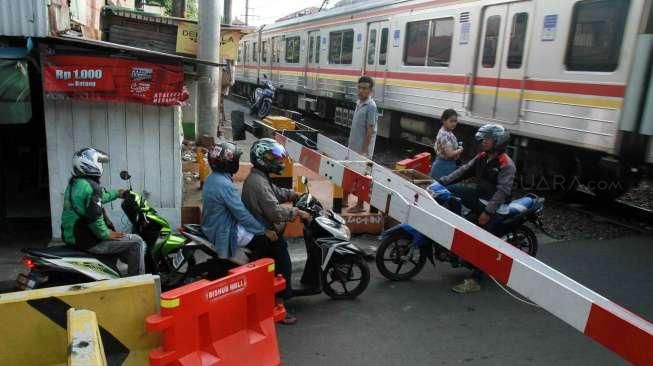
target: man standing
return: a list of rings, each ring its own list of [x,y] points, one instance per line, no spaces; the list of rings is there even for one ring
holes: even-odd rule
[[[353,150],[371,160],[373,155],[377,131],[377,107],[372,97],[374,82],[372,78],[368,76],[361,76],[358,81],[358,99],[355,111],[353,116],[348,144],[349,149]],[[348,212],[353,213],[363,212],[363,201],[359,199],[357,205],[349,209]],[[349,192],[345,192],[345,198],[344,203],[348,203],[348,196]]]

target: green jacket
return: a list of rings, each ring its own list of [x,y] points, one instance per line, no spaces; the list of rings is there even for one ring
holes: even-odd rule
[[[98,207],[94,210],[101,212],[101,204],[110,202],[118,198],[118,190],[107,191],[99,187],[95,182],[91,183],[87,178],[77,178],[71,180],[64,194],[63,212],[61,218],[62,237],[65,243],[69,245],[76,245],[76,232],[75,227],[80,219],[85,221],[78,223],[81,225],[86,224],[88,228],[94,236],[100,240],[108,240],[110,231],[103,215],[89,212],[89,205],[93,199]],[[96,184],[96,189],[92,186]]]

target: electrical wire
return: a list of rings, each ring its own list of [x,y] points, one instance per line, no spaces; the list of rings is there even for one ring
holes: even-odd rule
[[[540,306],[530,301],[526,300],[523,299],[515,295],[504,286],[500,283],[492,276],[488,275],[500,288],[510,296],[519,301],[528,305],[538,308],[540,308]]]

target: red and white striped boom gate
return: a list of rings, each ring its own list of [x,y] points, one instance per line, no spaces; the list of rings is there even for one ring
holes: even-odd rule
[[[653,324],[578,283],[554,269],[442,207],[423,189],[321,134],[317,134],[317,149],[313,150],[277,132],[274,139],[284,145],[292,159],[356,195],[393,218],[412,227],[517,292],[632,363],[638,365],[653,365]],[[297,135],[291,137],[297,139]]]

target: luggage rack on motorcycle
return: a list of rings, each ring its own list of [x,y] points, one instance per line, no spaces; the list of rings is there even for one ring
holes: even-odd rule
[[[580,331],[632,362],[653,364],[653,355],[644,351],[653,348],[653,324],[639,317],[550,267],[439,205],[424,188],[427,179],[406,179],[405,174],[389,170],[312,129],[304,131],[278,131],[263,123],[255,121],[247,126],[247,130],[258,137],[272,136],[285,147],[292,159],[307,168],[357,196],[393,219],[412,226],[418,231],[491,276],[498,282],[509,287]],[[619,337],[609,336],[616,328],[623,334]],[[628,345],[634,342],[642,346],[636,350]],[[235,132],[238,127],[244,132],[246,127],[244,123],[240,126],[233,126]],[[623,343],[618,339],[630,339]]]

